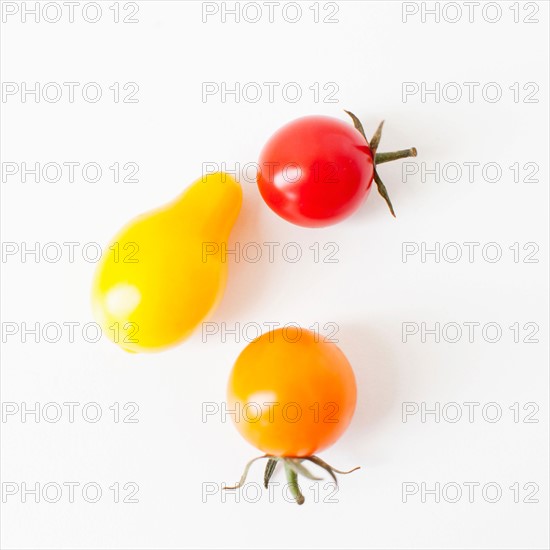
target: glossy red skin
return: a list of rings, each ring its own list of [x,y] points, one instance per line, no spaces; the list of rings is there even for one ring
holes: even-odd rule
[[[285,219],[297,225],[309,227],[320,227],[337,223],[352,214],[362,204],[371,188],[374,170],[372,153],[363,136],[351,124],[335,118],[320,116],[307,116],[295,120],[282,127],[269,139],[261,153],[259,163],[260,168],[257,180],[261,195],[272,210]],[[301,173],[297,170],[296,165],[300,167]]]

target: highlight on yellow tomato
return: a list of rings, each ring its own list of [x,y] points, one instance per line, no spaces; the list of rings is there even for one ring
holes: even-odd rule
[[[265,453],[262,458],[268,458],[264,479],[266,488],[273,473],[280,462],[284,465],[290,490],[299,504],[303,504],[304,498],[299,489],[297,479],[298,473],[310,479],[317,479],[301,463],[309,461],[323,468],[336,480],[334,473],[350,473],[336,470],[317,457],[315,453],[333,444],[345,431],[352,419],[356,404],[357,392],[355,378],[351,365],[344,354],[335,344],[325,340],[322,336],[309,330],[297,327],[288,327],[265,333],[246,347],[238,357],[231,373],[228,386],[228,410],[237,411],[232,417],[238,430],[247,441]],[[244,482],[253,459],[247,466],[240,482],[229,490],[239,488]]]
[[[164,349],[185,340],[197,326],[218,304],[223,294],[227,277],[227,240],[240,210],[242,199],[241,185],[228,174],[219,172],[201,177],[172,202],[136,218],[120,231],[107,248],[97,268],[93,283],[92,296],[94,314],[106,335],[128,352],[150,352]]]

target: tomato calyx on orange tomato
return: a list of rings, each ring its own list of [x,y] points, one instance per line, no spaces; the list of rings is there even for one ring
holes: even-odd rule
[[[254,462],[264,458],[268,459],[264,474],[264,488],[268,488],[269,482],[279,463],[283,463],[289,490],[298,505],[304,504],[305,500],[298,483],[298,476],[301,475],[306,478],[314,481],[318,481],[322,479],[313,475],[302,463],[307,460],[320,467],[329,473],[335,484],[338,485],[338,481],[335,474],[348,474],[360,469],[360,465],[348,471],[341,471],[331,466],[315,455],[304,457],[272,456],[267,454],[255,458],[248,462],[239,482],[235,486],[224,487],[224,490],[236,490],[243,486],[246,481],[249,469]]]

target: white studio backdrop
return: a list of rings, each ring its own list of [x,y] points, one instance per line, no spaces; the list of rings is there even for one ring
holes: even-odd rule
[[[449,549],[548,549],[548,2],[278,2],[240,2],[221,2],[170,1],[126,2],[2,2],[1,47],[2,384],[1,463],[2,484],[1,547],[8,549],[296,548]],[[89,297],[95,254],[133,216],[169,201],[202,174],[207,164],[238,171],[244,192],[243,208],[229,246],[258,245],[264,254],[254,263],[241,254],[229,259],[229,280],[223,301],[209,320],[216,334],[197,333],[184,344],[160,354],[128,355],[104,337],[96,343]],[[359,391],[357,411],[348,432],[321,456],[339,468],[363,467],[342,479],[335,495],[325,482],[305,484],[306,503],[300,507],[286,501],[281,486],[260,493],[261,465],[253,467],[247,492],[224,494],[218,488],[236,481],[246,461],[260,453],[245,442],[222,412],[229,370],[258,327],[265,332],[268,323],[295,323],[333,334],[355,369]],[[375,190],[355,216],[322,230],[296,227],[275,216],[263,202],[246,163],[255,163],[264,142],[282,124],[305,114],[322,114],[346,119],[345,108],[358,114],[370,135],[383,118],[386,122],[380,151],[417,146],[419,157],[380,167],[398,216],[394,220]],[[303,255],[295,263],[280,252],[269,262],[265,242],[294,243]],[[205,404],[211,404],[221,412],[204,416]]]

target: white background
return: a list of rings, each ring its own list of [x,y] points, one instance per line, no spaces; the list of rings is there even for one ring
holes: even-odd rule
[[[2,322],[28,323],[92,322],[89,293],[95,264],[82,258],[83,243],[105,243],[131,218],[171,199],[202,174],[203,162],[253,163],[270,134],[287,121],[310,113],[346,118],[343,108],[356,112],[370,135],[381,119],[387,120],[380,150],[417,146],[419,162],[433,169],[435,163],[495,162],[503,169],[499,182],[486,181],[479,168],[472,183],[465,172],[458,183],[416,174],[403,183],[401,162],[379,168],[398,212],[395,221],[375,191],[355,215],[337,226],[313,230],[294,226],[277,217],[264,204],[255,185],[243,179],[244,205],[229,243],[298,242],[304,252],[301,261],[231,261],[225,299],[210,320],[233,329],[236,323],[337,323],[339,344],[355,368],[359,391],[357,412],[347,434],[321,456],[341,469],[362,465],[362,470],[342,479],[334,504],[321,483],[318,502],[306,481],[304,507],[286,502],[280,488],[252,503],[255,494],[203,497],[203,483],[233,483],[248,460],[257,454],[219,414],[202,421],[203,402],[222,403],[230,367],[246,343],[245,335],[215,335],[202,342],[200,330],[185,344],[160,354],[127,355],[105,338],[95,344],[85,341],[78,327],[72,344],[66,332],[58,343],[5,335],[2,347],[2,401],[21,404],[79,402],[74,423],[68,421],[67,409],[58,422],[2,415],[2,479],[3,483],[95,482],[104,490],[99,503],[85,503],[78,488],[72,504],[66,492],[56,504],[6,495],[1,518],[2,548],[548,548],[548,235],[548,3],[538,2],[537,23],[515,23],[511,3],[501,3],[501,20],[490,24],[478,8],[471,23],[465,10],[456,24],[416,14],[403,23],[401,2],[338,2],[337,23],[314,23],[311,2],[302,3],[302,17],[294,24],[285,21],[278,7],[270,24],[266,7],[258,24],[212,16],[203,24],[200,2],[139,2],[138,24],[113,23],[112,2],[101,2],[103,15],[95,25],[84,21],[77,6],[73,22],[22,22],[20,12],[1,25],[3,82],[80,82],[74,102],[4,96],[2,106],[2,162],[98,162],[104,173],[99,183],[86,183],[78,171],[74,182],[21,181],[20,173],[2,182],[2,241],[18,243],[82,243],[72,264],[66,253],[55,263],[9,255],[2,263]],[[268,82],[298,82],[304,96],[294,104],[276,94],[274,102],[201,97],[202,83]],[[474,342],[421,341],[419,334],[402,341],[402,323],[499,323],[503,332],[500,342],[488,343],[477,330]],[[402,422],[402,403],[495,402],[503,409],[501,421],[486,422],[478,406],[472,423],[465,416],[455,423],[413,416]],[[421,260],[419,253],[402,262],[402,243],[480,242],[474,261]],[[465,93],[458,103],[415,95],[403,102],[402,83],[478,82],[472,103]],[[464,493],[456,504],[417,493],[403,502],[402,487],[406,481],[434,489],[436,482],[460,484]],[[139,183],[113,183],[111,164],[137,162]],[[109,85],[138,82],[138,103],[115,103]],[[110,485],[136,482],[139,503],[114,503]],[[509,245],[536,242],[538,263],[515,263]],[[510,325],[538,324],[538,343],[514,343]],[[110,405],[137,402],[137,423],[114,422]],[[537,182],[514,182],[511,164],[538,163]],[[336,103],[314,102],[311,84],[337,83]],[[337,263],[314,262],[310,245],[337,244]],[[104,95],[98,103],[87,103],[79,92],[87,81],[100,83]],[[502,260],[491,264],[481,256],[481,246],[490,241],[502,246]],[[98,402],[104,415],[96,424],[82,419],[82,404]],[[488,103],[480,91],[488,81],[502,87],[501,100]],[[489,503],[480,488],[490,481],[503,488],[499,502]],[[538,423],[525,423],[524,403],[536,402]],[[537,103],[524,103],[527,82],[538,84]],[[535,503],[525,503],[527,482],[539,485]],[[251,469],[250,482],[262,481],[260,464]],[[470,503],[465,482],[480,483]],[[514,422],[510,405],[520,403],[520,422]],[[519,504],[509,487],[518,482],[521,489]],[[519,103],[508,87],[520,83]],[[532,11],[528,6],[519,12],[521,21]]]

